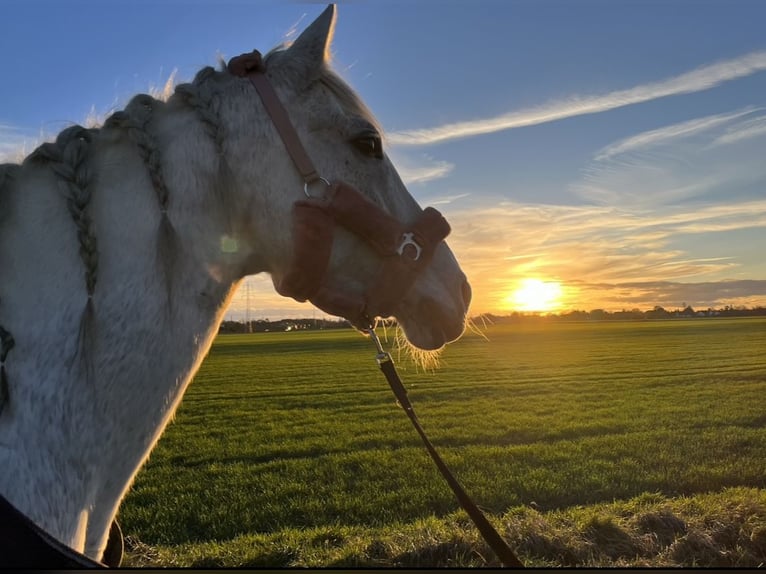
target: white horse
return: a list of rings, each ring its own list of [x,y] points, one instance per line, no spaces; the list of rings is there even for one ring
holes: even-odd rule
[[[171,417],[210,346],[237,286],[246,275],[268,272],[278,288],[289,272],[294,252],[293,203],[304,197],[304,183],[252,84],[225,69],[202,69],[191,84],[180,85],[166,103],[139,95],[98,129],[68,128],[53,143],[43,144],[19,165],[0,166],[0,358],[4,359],[0,419],[0,495],[52,537],[95,560],[102,558],[111,524],[123,497]],[[290,47],[272,51],[263,61],[267,75],[322,179],[348,182],[395,219],[409,225],[424,213],[407,190],[381,147],[381,134],[375,120],[351,89],[330,68],[327,56],[336,16],[332,5]],[[393,315],[414,347],[434,350],[462,335],[471,292],[448,246],[439,240],[427,265],[391,308],[368,304],[365,313],[371,317]],[[361,298],[377,280],[382,258],[357,234],[338,228],[322,283],[326,292]],[[365,328],[358,316],[347,317],[356,327]],[[324,183],[310,193],[321,194]]]

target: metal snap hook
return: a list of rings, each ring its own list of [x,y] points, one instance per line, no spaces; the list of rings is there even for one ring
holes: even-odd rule
[[[383,347],[381,342],[376,334],[374,325],[371,325],[366,331],[370,337],[376,348],[377,352],[376,359],[379,364],[390,360],[391,359],[390,355]]]
[[[316,198],[309,193],[309,186],[315,183],[320,182],[324,183],[326,188],[329,188],[331,184],[328,180],[322,177],[319,177],[309,182],[308,181],[304,183],[304,193],[308,199]]]

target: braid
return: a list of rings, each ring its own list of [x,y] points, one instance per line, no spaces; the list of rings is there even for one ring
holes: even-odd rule
[[[9,352],[14,346],[15,342],[10,332],[0,325],[0,415],[9,401],[9,390],[8,379],[5,366],[6,359]],[[18,164],[2,164],[0,167],[0,193],[1,195],[5,187],[13,181],[21,168]],[[0,195],[0,201],[3,197]]]
[[[8,381],[5,366],[5,362],[8,352],[14,347],[15,342],[10,333],[1,326],[0,327],[0,415],[2,412],[9,399]]]
[[[130,140],[136,145],[149,173],[153,186],[155,190],[160,208],[163,213],[167,211],[169,200],[169,195],[162,172],[160,151],[156,140],[147,129],[156,110],[165,104],[145,94],[141,94],[134,97],[126,107],[124,111],[116,112],[105,123],[105,127],[119,127],[125,129]]]
[[[175,92],[188,106],[192,108],[214,144],[218,161],[218,172],[215,184],[215,194],[218,202],[224,209],[231,208],[232,204],[228,199],[229,190],[232,189],[233,175],[226,158],[225,146],[227,138],[227,133],[217,113],[216,91],[209,89],[209,83],[221,74],[208,66],[199,71],[191,84],[181,84],[177,86]]]
[[[176,87],[176,91],[193,110],[204,125],[206,130],[214,142],[218,155],[222,157],[224,150],[224,144],[226,135],[215,111],[215,105],[213,93],[205,88],[205,84],[209,79],[214,78],[217,74],[213,68],[208,66],[198,72],[192,84],[181,84]]]
[[[90,189],[88,183],[88,172],[85,166],[88,145],[91,141],[92,131],[76,125],[61,132],[55,143],[45,143],[38,147],[29,157],[29,161],[43,161],[48,163],[53,171],[60,179],[70,214],[75,222],[80,246],[80,255],[85,267],[85,280],[88,297],[92,297],[97,279],[98,255],[96,238],[92,230],[90,217],[86,209],[90,199]]]
[[[168,313],[172,311],[172,285],[174,274],[174,269],[179,243],[176,231],[168,216],[169,192],[163,175],[160,146],[149,130],[149,126],[156,110],[161,108],[165,104],[148,95],[142,94],[133,98],[126,107],[125,111],[116,112],[105,123],[105,127],[124,129],[128,137],[136,146],[149,174],[159,205],[161,216],[157,239],[157,253],[158,263],[164,274],[166,288]]]
[[[96,238],[93,232],[91,218],[87,212],[87,208],[91,195],[88,179],[89,175],[85,165],[89,144],[91,140],[91,132],[80,126],[73,126],[61,132],[58,137],[56,143],[62,151],[60,162],[52,165],[52,169],[61,179],[64,183],[69,211],[76,225],[80,247],[80,254],[85,266],[85,279],[87,292],[89,299],[93,295],[97,281],[98,255]]]
[[[25,161],[40,162],[48,162],[53,163],[60,162],[62,155],[56,143],[43,143],[31,153]]]
[[[76,226],[81,258],[85,268],[85,281],[87,296],[87,301],[81,317],[78,339],[78,354],[84,365],[87,381],[92,380],[92,367],[89,350],[91,349],[95,319],[94,315],[93,296],[97,282],[98,254],[96,237],[92,228],[92,222],[87,210],[91,195],[87,165],[88,149],[94,131],[75,125],[61,132],[54,143],[41,144],[30,156],[30,161],[46,161],[58,177],[67,202],[67,206]]]

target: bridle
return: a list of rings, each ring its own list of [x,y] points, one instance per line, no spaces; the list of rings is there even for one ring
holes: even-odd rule
[[[412,224],[406,225],[387,213],[347,183],[340,181],[331,182],[320,175],[304,147],[286,111],[267,76],[262,58],[258,50],[231,59],[226,67],[231,74],[249,79],[254,87],[304,182],[304,198],[295,202],[292,208],[294,240],[292,260],[288,272],[274,284],[278,293],[302,302],[307,300],[327,313],[345,318],[358,328],[364,330],[370,327],[375,316],[389,316],[413,284],[417,276],[429,263],[437,246],[450,232],[450,226],[437,210],[427,207]],[[334,229],[338,224],[362,239],[376,251],[382,262],[377,278],[364,294],[353,294],[329,289],[323,280],[329,263]],[[319,196],[312,195],[311,190],[321,186],[325,191]]]
[[[293,203],[293,222],[295,239],[292,264],[288,272],[276,285],[278,293],[303,301],[307,300],[328,313],[345,317],[355,326],[369,335],[377,350],[376,359],[394,394],[420,436],[428,452],[462,506],[504,566],[519,568],[523,564],[463,489],[433,446],[419,422],[389,353],[384,350],[375,332],[374,315],[391,316],[395,307],[431,259],[436,247],[450,233],[449,225],[437,210],[427,207],[411,225],[407,226],[389,215],[345,182],[330,182],[318,173],[267,76],[261,54],[256,50],[231,59],[226,68],[234,75],[247,78],[252,83],[304,182],[304,198]],[[333,230],[336,224],[344,227],[370,244],[384,261],[375,283],[363,296],[332,293],[322,281],[329,261]],[[318,182],[325,187],[325,193],[320,199],[311,195],[308,188]]]

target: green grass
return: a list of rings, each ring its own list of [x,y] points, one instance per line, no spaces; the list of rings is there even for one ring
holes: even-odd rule
[[[542,512],[532,508],[518,507],[492,519],[496,527],[528,566],[679,566],[751,567],[762,565],[766,556],[766,490],[740,487],[714,493],[669,499],[657,494],[645,494],[628,500]],[[428,517],[409,523],[384,527],[338,526],[283,529],[273,533],[246,534],[225,542],[213,541],[154,547],[128,539],[131,548],[129,566],[214,567],[358,567],[498,566],[497,561],[464,514],[457,512],[440,518]]]
[[[666,506],[682,500],[704,500],[705,493],[739,493],[738,504],[756,508],[751,521],[763,520],[766,454],[766,356],[766,319],[708,319],[628,323],[550,323],[492,326],[485,331],[489,341],[472,334],[446,349],[439,370],[424,373],[402,359],[398,366],[424,427],[466,489],[496,520],[509,522],[507,535],[533,563],[625,564],[627,550],[601,556],[590,536],[603,530],[633,532],[621,513],[592,528],[570,525],[568,540],[586,540],[551,555],[536,550],[534,533],[519,537],[536,520],[558,531],[557,520],[583,504],[604,514],[603,506],[656,492]],[[377,368],[372,344],[351,330],[220,336],[168,429],[120,510],[120,522],[135,548],[128,563],[155,565],[430,565],[479,565],[490,557],[467,526],[450,491],[436,471]],[[654,564],[659,555],[671,563],[683,553],[667,549],[693,532],[687,529],[663,547],[631,542],[637,564]],[[714,538],[702,527],[693,530],[697,547]],[[543,518],[518,521],[532,502]],[[406,548],[401,533],[421,542]],[[757,544],[748,557],[757,560]]]

